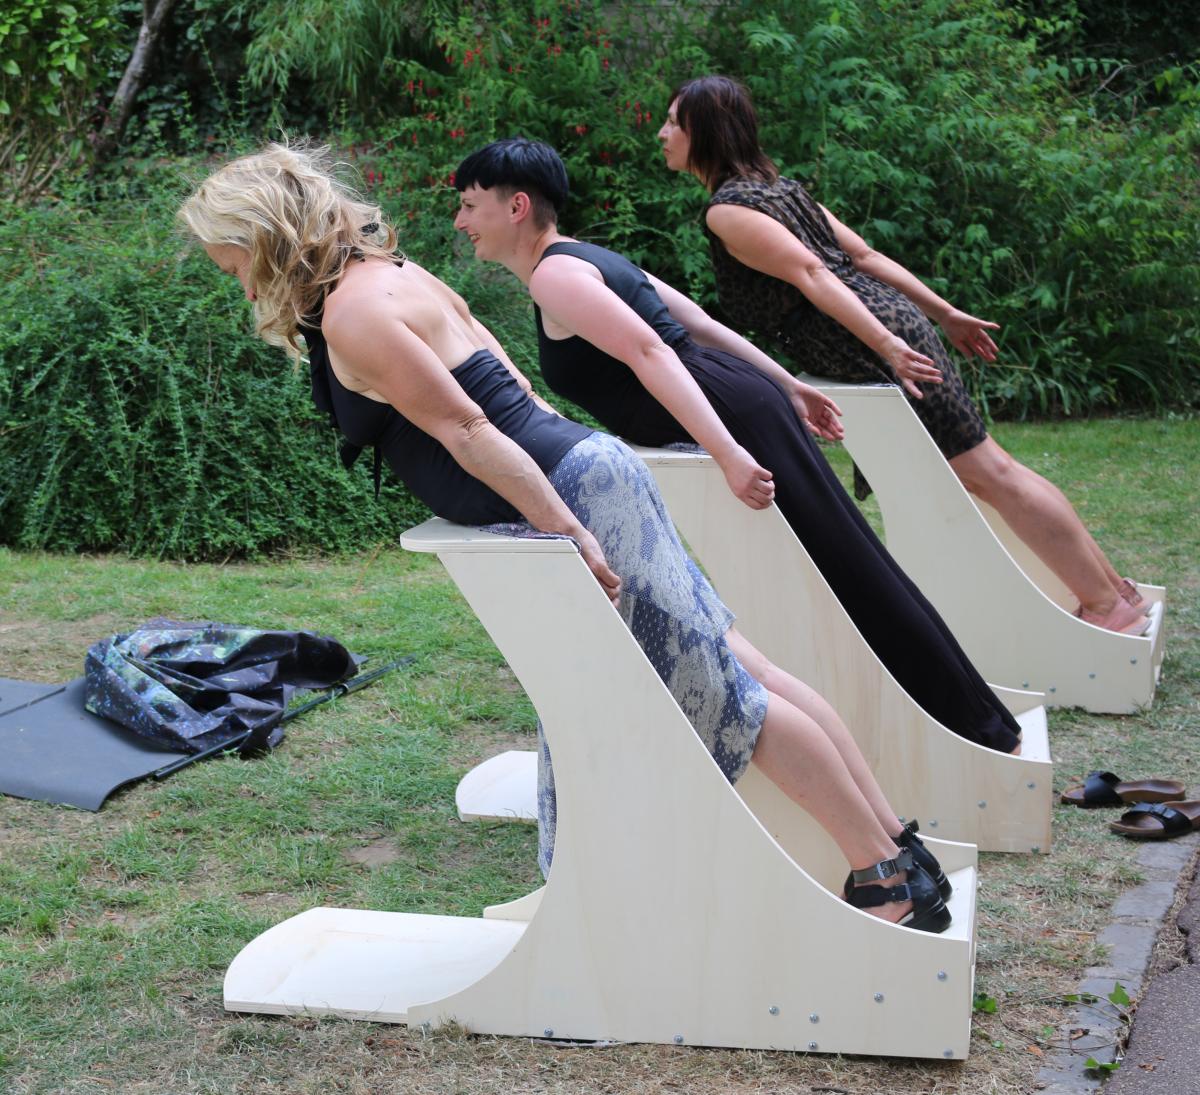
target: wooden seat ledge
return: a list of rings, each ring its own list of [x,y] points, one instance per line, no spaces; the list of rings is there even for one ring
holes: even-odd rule
[[[433,518],[401,534],[400,545],[408,551],[430,553],[479,553],[578,554],[579,548],[571,538],[547,538],[501,535],[475,527],[459,525],[441,518]]]

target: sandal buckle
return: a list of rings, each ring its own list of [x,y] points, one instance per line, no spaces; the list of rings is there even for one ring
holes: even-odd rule
[[[912,870],[913,864],[911,851],[905,848],[894,858],[881,861],[867,868],[856,870],[852,872],[853,881],[857,884],[864,884],[891,878],[902,871]]]

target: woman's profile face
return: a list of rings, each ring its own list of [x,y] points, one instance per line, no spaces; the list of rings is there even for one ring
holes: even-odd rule
[[[246,249],[232,244],[212,245],[205,244],[204,249],[210,258],[224,273],[237,277],[243,288],[247,300],[252,302],[256,300],[256,294],[250,280],[251,253]]]
[[[670,104],[666,120],[657,134],[664,156],[667,168],[682,172],[688,169],[690,146],[690,140],[687,134],[677,122],[677,100]]]

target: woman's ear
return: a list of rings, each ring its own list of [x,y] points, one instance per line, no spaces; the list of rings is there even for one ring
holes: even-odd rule
[[[531,213],[533,206],[528,194],[523,191],[515,191],[510,199],[510,218],[513,223],[519,223],[525,220]]]

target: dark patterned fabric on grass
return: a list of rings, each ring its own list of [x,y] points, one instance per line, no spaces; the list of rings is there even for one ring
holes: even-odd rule
[[[165,749],[200,752],[228,742],[241,742],[242,751],[274,748],[284,736],[279,723],[293,694],[298,690],[328,688],[356,674],[356,659],[337,641],[308,632],[264,630],[213,623],[154,620],[129,633],[112,636],[90,647],[85,662],[86,708],[93,713],[115,721]]]

